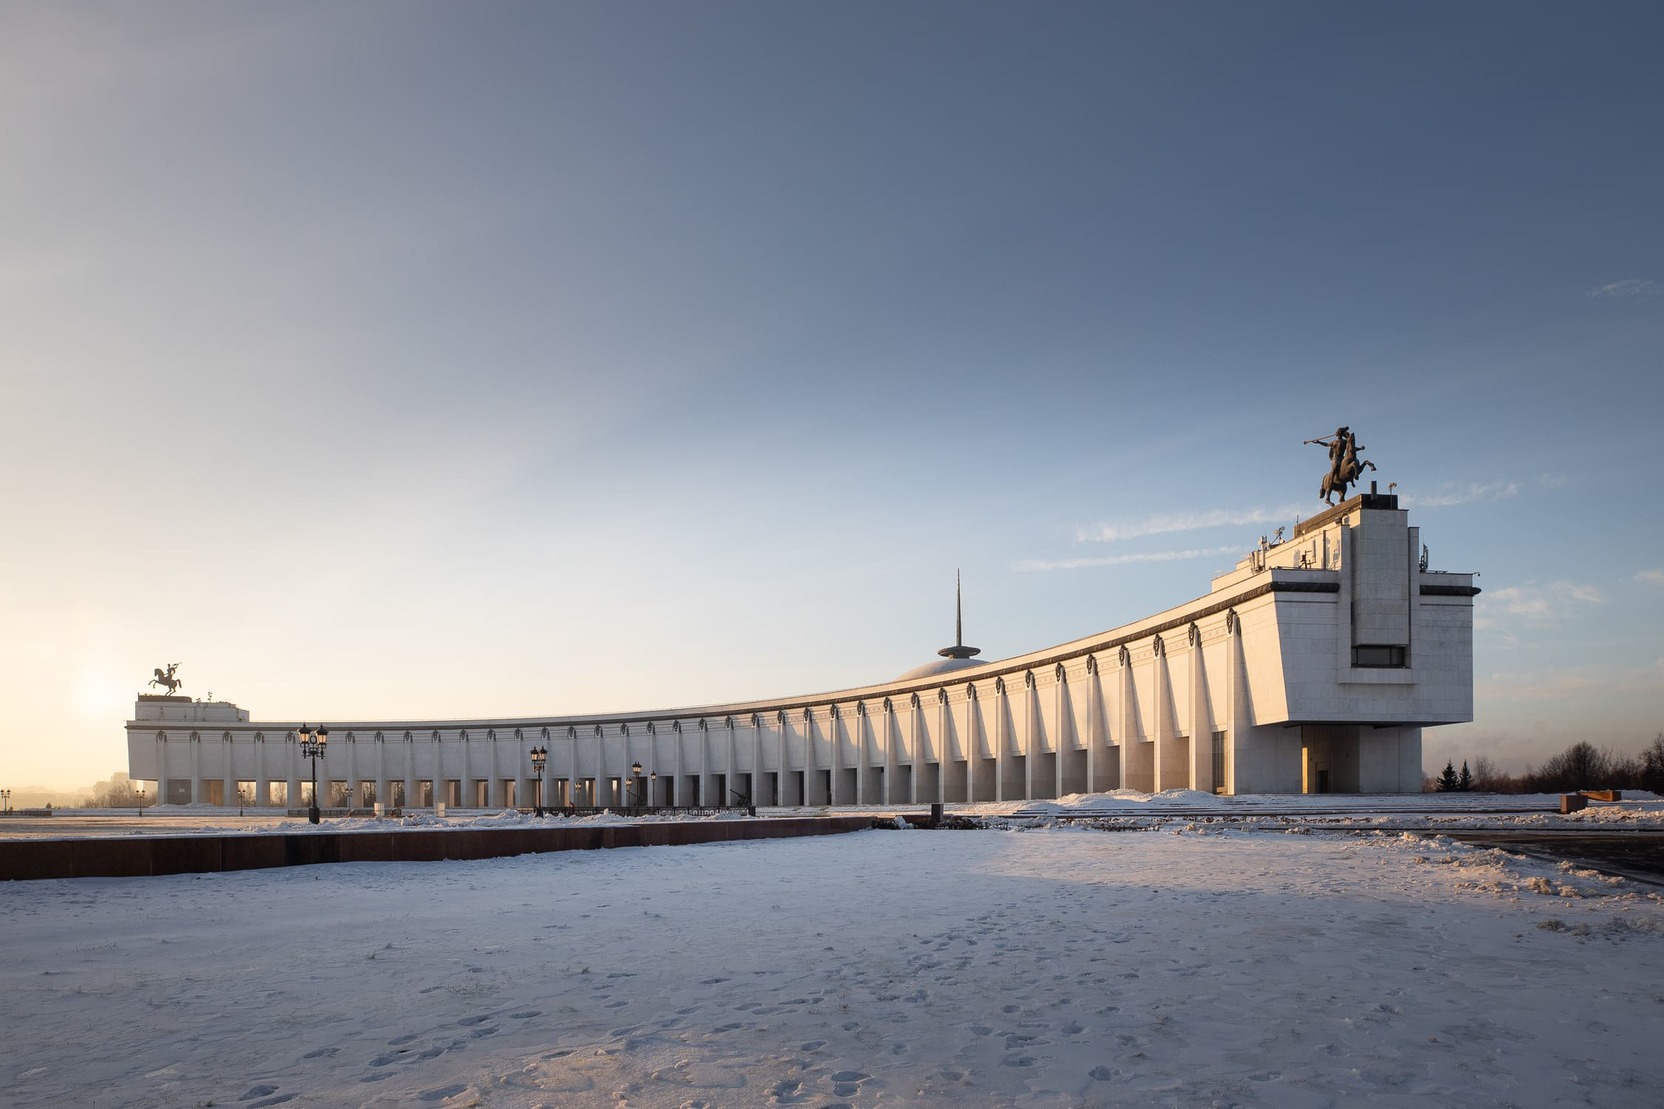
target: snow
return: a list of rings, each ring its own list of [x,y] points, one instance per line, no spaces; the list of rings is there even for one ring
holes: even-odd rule
[[[1656,1050],[1664,997],[1664,903],[1656,889],[1437,837],[1179,816],[1124,834],[1046,820],[1007,831],[891,833],[540,855],[470,862],[335,865],[192,876],[9,883],[1,907],[6,1058],[0,1088],[13,1104],[586,1107],[1236,1105],[1655,1105],[1661,1069]]]

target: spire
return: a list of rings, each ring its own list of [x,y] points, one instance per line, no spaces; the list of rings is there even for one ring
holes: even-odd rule
[[[961,572],[956,567],[956,645],[963,645],[962,614],[962,593]]]
[[[963,644],[962,591],[960,573],[956,568],[956,640],[953,646],[940,649],[937,654],[947,658],[958,659],[968,659],[980,653],[980,648],[968,647]]]

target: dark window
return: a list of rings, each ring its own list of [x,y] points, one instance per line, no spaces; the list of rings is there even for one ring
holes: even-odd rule
[[[1398,645],[1361,645],[1353,647],[1353,666],[1361,668],[1403,668],[1406,664],[1406,647]]]

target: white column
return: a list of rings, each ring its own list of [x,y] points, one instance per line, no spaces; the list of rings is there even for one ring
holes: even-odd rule
[[[918,804],[918,782],[921,764],[920,709],[918,705],[910,704],[907,719],[906,742],[903,746],[903,751],[906,755],[909,771],[908,804]]]
[[[727,794],[720,800],[720,804],[724,806],[730,805],[735,799],[734,793],[737,789],[737,740],[731,722],[725,727],[726,739],[725,743],[727,772],[725,778]]]
[[[495,735],[495,731],[491,729],[488,733],[488,783],[487,797],[490,807],[499,810],[506,808],[508,804],[499,756],[500,741]]]
[[[1008,759],[1007,749],[1009,744],[1007,729],[1008,704],[1003,690],[1002,679],[996,678],[994,686],[994,721],[993,752],[995,760],[995,801],[1004,801],[1006,790],[1005,782]]]
[[[167,802],[167,788],[166,757],[167,745],[162,737],[162,733],[158,731],[155,739],[157,776],[155,804],[163,804]]]
[[[579,778],[578,755],[578,742],[575,730],[569,730],[568,737],[570,744],[567,795],[573,804],[577,803],[576,785]]]
[[[530,764],[529,752],[523,732],[517,729],[513,741],[514,758],[515,802],[516,807],[537,808],[539,793],[537,785],[533,784],[536,776]]]
[[[686,784],[684,780],[685,771],[681,732],[679,722],[674,722],[669,733],[675,746],[674,763],[673,794],[671,801],[678,806],[686,804]]]
[[[221,749],[224,761],[222,767],[222,803],[229,806],[237,803],[236,786],[237,776],[234,769],[233,760],[234,751],[231,733],[222,731]]]
[[[1213,727],[1208,707],[1207,688],[1207,676],[1201,635],[1198,629],[1190,646],[1191,660],[1190,670],[1191,692],[1190,704],[1191,766],[1191,788],[1211,793],[1216,785],[1212,780],[1212,753]]]
[[[286,730],[284,743],[285,759],[288,774],[287,783],[286,808],[294,809],[300,806],[300,766],[299,745]]]
[[[1055,694],[1054,702],[1056,727],[1051,738],[1054,755],[1055,780],[1052,794],[1054,798],[1063,796],[1066,765],[1073,757],[1074,730],[1072,711],[1066,680],[1061,664],[1054,670]]]
[[[867,779],[870,773],[870,723],[868,715],[858,705],[854,718],[854,742],[856,754],[856,789],[855,804],[864,805],[868,803],[867,794]]]
[[[404,808],[415,808],[418,802],[418,791],[414,752],[415,746],[413,734],[406,732],[401,738],[404,754],[404,779],[405,783]]]
[[[349,733],[350,739],[346,744],[345,755],[346,764],[344,777],[347,783],[347,791],[346,808],[351,809],[358,807],[361,800],[361,780],[359,774],[359,759],[357,755],[357,738],[355,733]]]
[[[434,742],[434,760],[432,801],[436,805],[449,801],[444,792],[444,761],[443,756],[444,744],[443,737],[439,736]]]
[[[1225,752],[1226,758],[1224,787],[1227,793],[1233,795],[1237,793],[1238,744],[1243,720],[1243,698],[1242,669],[1244,664],[1242,630],[1239,616],[1232,610],[1227,617],[1227,683]]]
[[[1154,764],[1153,791],[1159,792],[1172,787],[1175,774],[1170,740],[1175,733],[1172,724],[1170,707],[1172,699],[1171,682],[1164,641],[1157,635],[1153,659],[1154,717],[1152,731]]]
[[[1025,675],[1023,698],[1024,702],[1020,725],[1022,733],[1018,741],[1018,749],[1023,757],[1023,800],[1035,799],[1034,774],[1038,751],[1035,737],[1036,733],[1035,722],[1038,711],[1036,684],[1030,673]]]
[[[1086,793],[1101,792],[1098,778],[1098,748],[1102,741],[1099,714],[1101,702],[1101,686],[1095,661],[1089,661],[1086,677],[1087,713],[1087,733],[1085,738],[1086,754]]]

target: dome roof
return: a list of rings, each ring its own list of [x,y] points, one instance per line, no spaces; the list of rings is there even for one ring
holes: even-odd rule
[[[962,596],[956,572],[956,640],[954,645],[940,649],[937,653],[941,658],[914,668],[899,676],[897,681],[932,677],[981,666],[985,663],[972,657],[980,653],[980,648],[963,645]]]
[[[979,667],[986,665],[986,661],[978,659],[945,657],[916,667],[900,675],[896,680],[907,680],[931,677]]]

